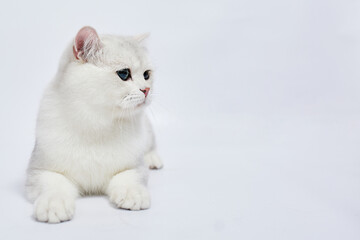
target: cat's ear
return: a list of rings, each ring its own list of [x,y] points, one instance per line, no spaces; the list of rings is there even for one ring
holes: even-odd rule
[[[149,32],[135,36],[134,37],[135,40],[140,43],[142,42],[150,36],[150,33]]]
[[[73,46],[73,53],[76,59],[81,59],[86,62],[90,60],[96,53],[101,47],[101,42],[99,37],[95,29],[91,27],[87,26],[80,29],[75,38]]]

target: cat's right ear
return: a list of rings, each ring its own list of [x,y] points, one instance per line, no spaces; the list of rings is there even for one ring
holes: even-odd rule
[[[75,38],[73,46],[73,53],[75,58],[87,62],[93,57],[96,55],[97,51],[99,51],[101,47],[101,42],[99,37],[95,29],[91,27],[87,26],[80,29]]]

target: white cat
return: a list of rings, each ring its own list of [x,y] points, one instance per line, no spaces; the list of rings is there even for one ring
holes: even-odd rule
[[[149,103],[153,81],[153,74],[142,41],[146,36],[126,37],[107,35],[99,36],[92,27],[84,27],[78,32],[73,44],[67,48],[61,60],[57,75],[46,90],[41,103],[37,122],[36,141],[29,166],[26,187],[28,198],[34,202],[34,216],[38,221],[54,223],[70,220],[74,215],[75,200],[79,195],[94,194],[107,194],[111,202],[119,208],[137,210],[149,208],[150,198],[146,185],[148,168],[162,168],[162,163],[155,150],[153,133],[150,123],[143,110]]]

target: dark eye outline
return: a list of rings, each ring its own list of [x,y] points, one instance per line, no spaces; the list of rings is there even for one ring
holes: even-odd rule
[[[131,76],[130,69],[126,68],[124,69],[123,69],[116,71],[116,74],[124,81],[126,81],[131,78]]]
[[[150,78],[150,74],[151,70],[146,70],[143,74],[145,80],[148,80]]]

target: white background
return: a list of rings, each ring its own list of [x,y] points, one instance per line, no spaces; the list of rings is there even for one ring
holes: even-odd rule
[[[0,63],[0,109],[1,113],[0,160],[0,239],[72,239],[76,237],[93,239],[360,239],[360,77],[360,1],[271,0],[251,1],[73,1],[2,1],[0,9],[1,52]],[[78,200],[75,218],[63,224],[51,225],[36,222],[31,218],[32,205],[25,200],[23,193],[25,171],[34,142],[34,130],[38,106],[43,90],[57,70],[58,61],[66,45],[83,25],[91,25],[101,33],[121,34],[128,35],[152,32],[147,44],[156,67],[156,99],[149,112],[157,132],[159,151],[165,163],[165,168],[151,173],[149,185],[152,197],[152,208],[145,211],[131,212],[113,208],[105,197],[88,197]]]

